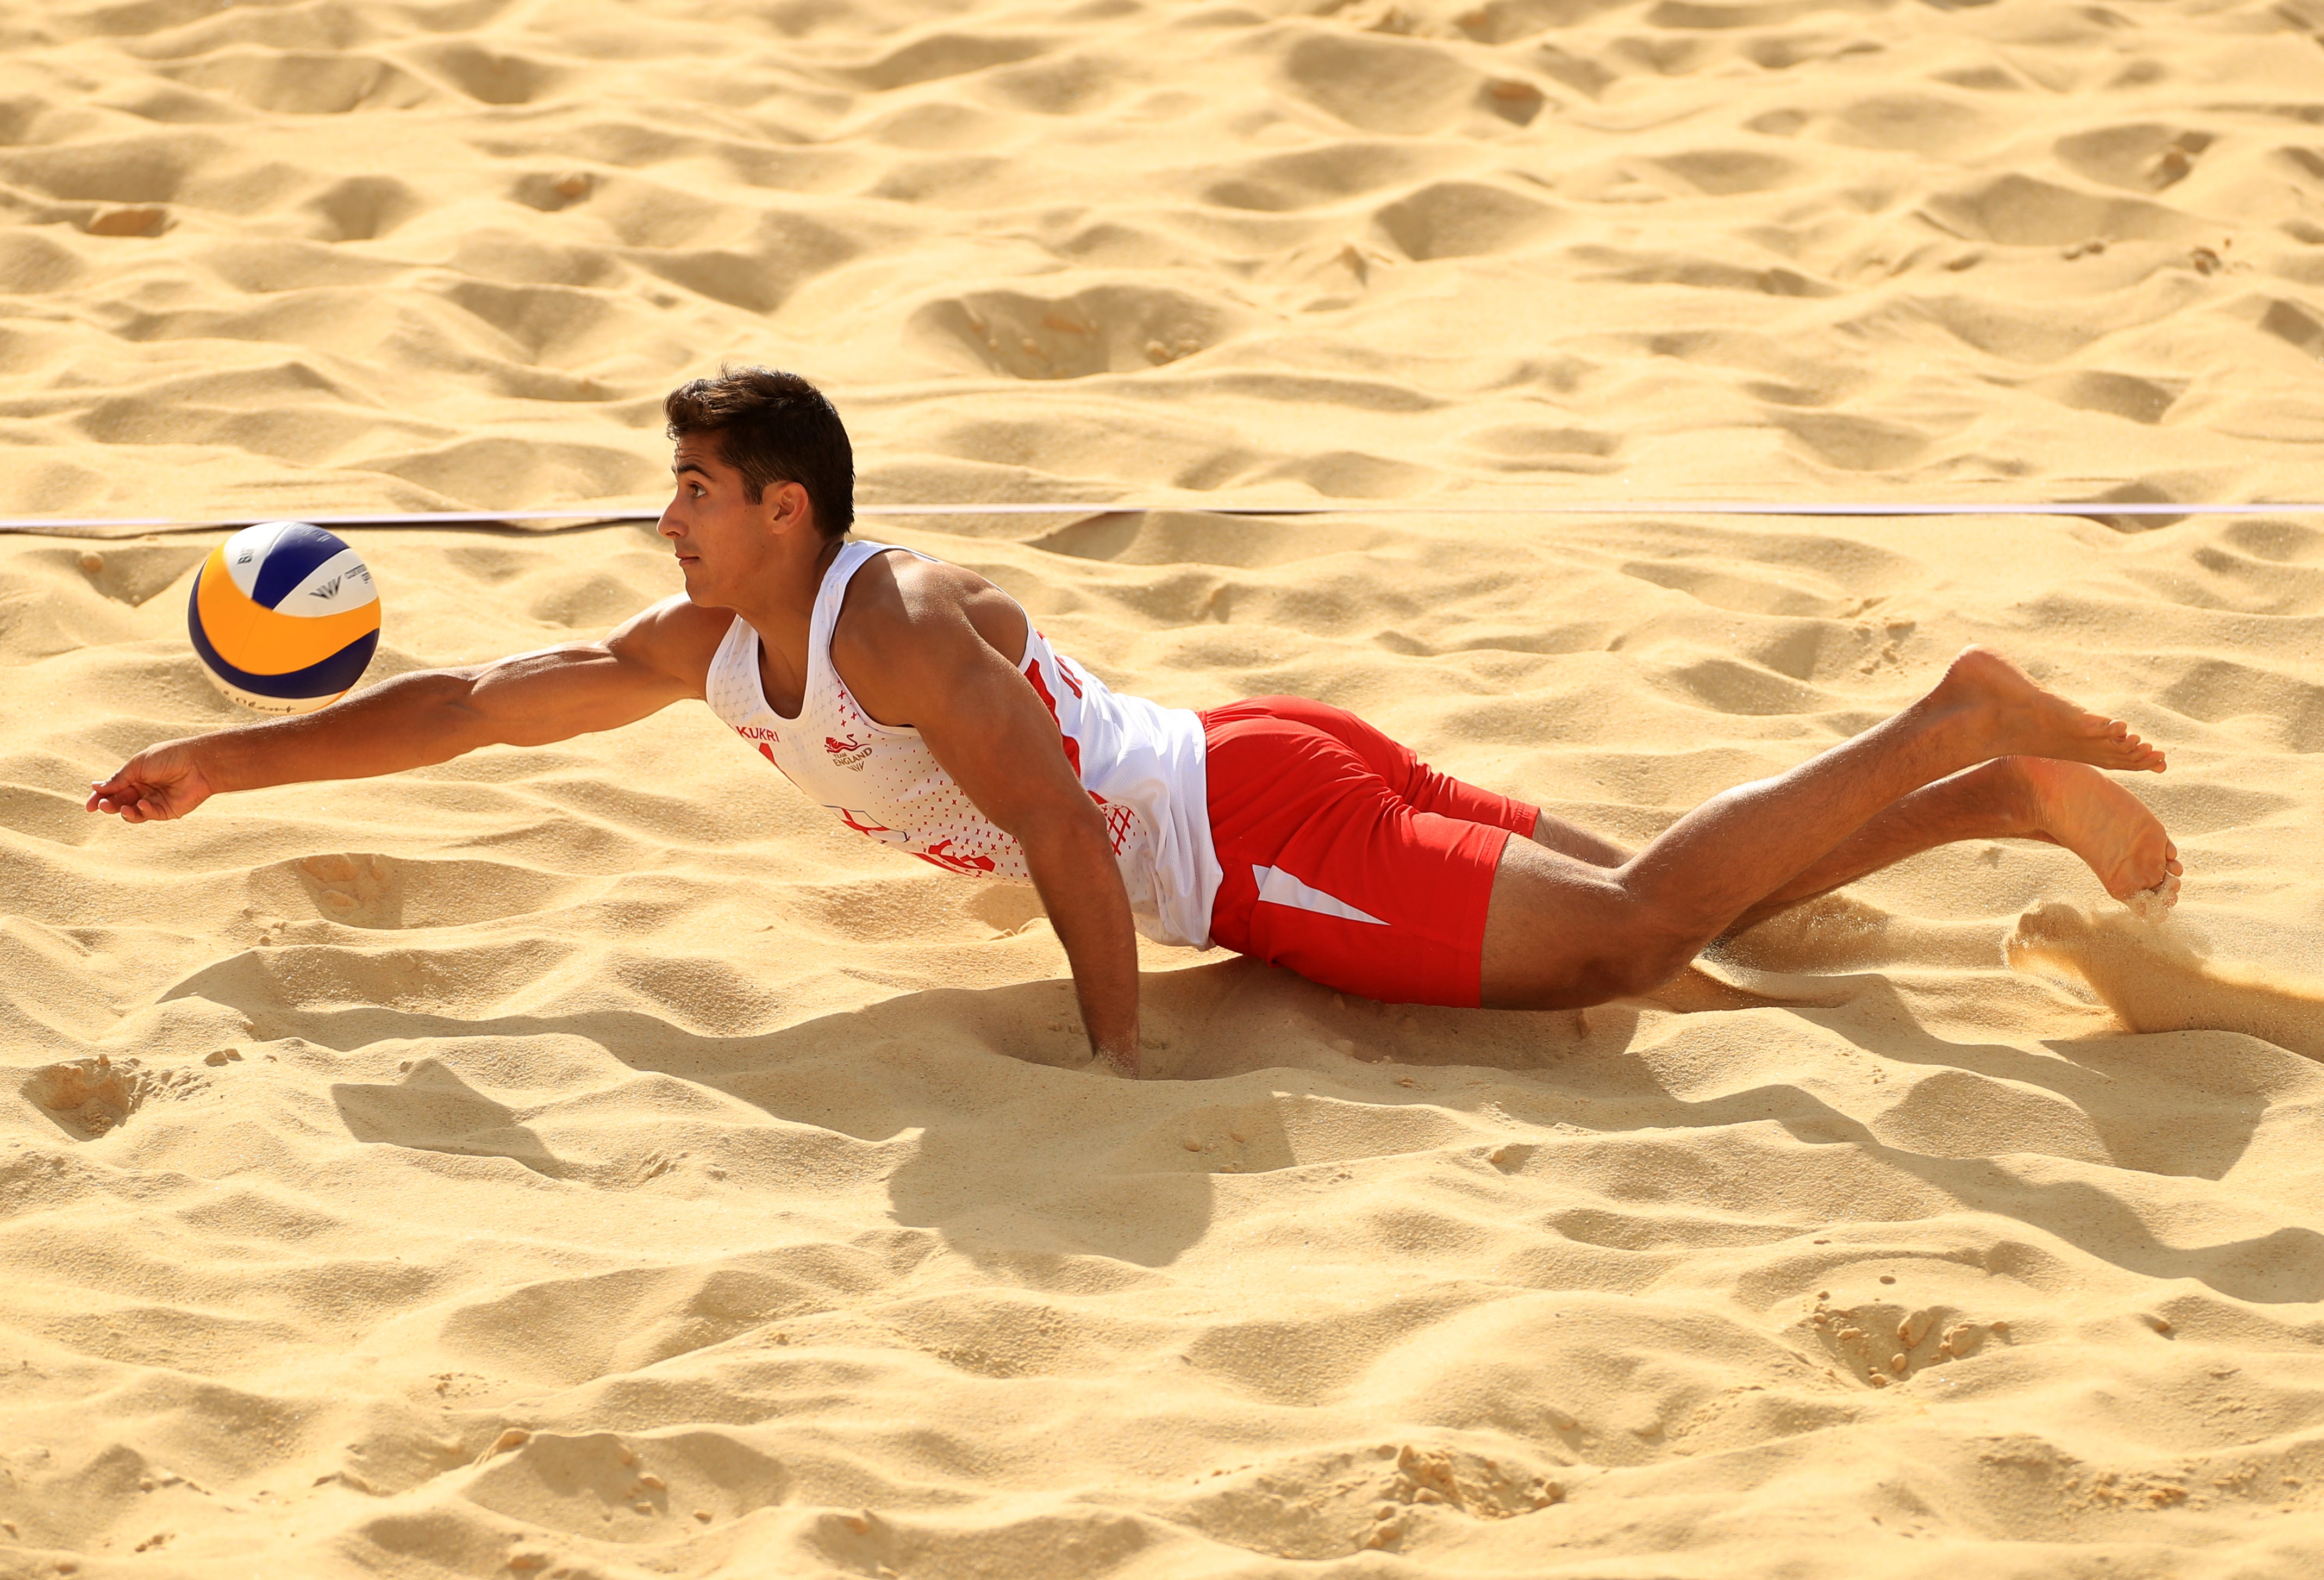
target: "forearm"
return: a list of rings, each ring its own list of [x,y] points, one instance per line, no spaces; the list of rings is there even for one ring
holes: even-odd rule
[[[1129,1075],[1139,1069],[1138,955],[1127,895],[1100,818],[1065,820],[1021,834],[1028,868],[1071,966],[1082,1013],[1093,1051]]]
[[[213,791],[248,790],[294,782],[371,777],[439,762],[491,742],[489,725],[468,703],[474,677],[463,671],[432,670],[401,675],[315,713],[223,730],[179,743],[192,754]]]

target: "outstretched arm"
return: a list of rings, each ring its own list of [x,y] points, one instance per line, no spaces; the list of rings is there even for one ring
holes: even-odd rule
[[[312,714],[231,728],[151,746],[93,788],[86,808],[136,823],[184,817],[213,794],[292,782],[369,777],[433,764],[489,744],[536,745],[626,725],[687,697],[698,696],[709,648],[696,666],[693,650],[717,638],[682,598],[645,610],[601,642],[531,651],[481,665],[414,672],[395,678]]]

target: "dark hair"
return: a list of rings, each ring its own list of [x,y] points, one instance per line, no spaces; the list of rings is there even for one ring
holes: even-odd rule
[[[844,427],[828,399],[807,379],[791,373],[755,365],[721,368],[718,377],[696,379],[671,392],[664,401],[668,435],[673,441],[691,434],[715,434],[723,461],[741,474],[749,501],[758,503],[770,485],[788,482],[800,484],[808,496],[818,529],[825,537],[837,538],[850,531],[854,515],[853,453]]]

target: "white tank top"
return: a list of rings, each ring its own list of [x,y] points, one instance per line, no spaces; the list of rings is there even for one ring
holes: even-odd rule
[[[803,700],[798,718],[782,717],[767,703],[760,679],[758,633],[738,614],[709,665],[705,694],[713,711],[792,782],[859,833],[953,873],[1029,883],[1021,846],[982,815],[933,756],[916,729],[879,725],[862,708],[830,661],[830,639],[849,583],[861,566],[894,546],[856,541],[846,545],[825,575],[812,612]],[[1207,947],[1211,910],[1222,878],[1207,817],[1204,736],[1198,715],[1114,692],[1055,651],[1027,618],[1027,647],[1016,665],[1059,727],[1065,754],[1104,816],[1138,929],[1157,942]]]

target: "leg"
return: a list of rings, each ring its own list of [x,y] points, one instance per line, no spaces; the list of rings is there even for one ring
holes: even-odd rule
[[[2174,876],[2182,871],[2163,825],[2132,793],[2088,765],[2008,756],[1924,787],[1893,804],[1791,881],[1747,909],[1727,930],[1729,935],[1919,853],[1963,839],[2028,838],[2060,845],[2081,856],[2118,899],[2153,884],[2143,881],[2157,865]]]
[[[1904,712],[1775,778],[1726,791],[1685,816],[1625,865],[1609,870],[1517,841],[1505,850],[1489,911],[1482,966],[1484,1002],[1515,1008],[1582,1005],[1644,990],[1665,979],[1754,907],[1796,883],[1874,818],[1915,790],[1995,757],[2019,755],[2126,770],[2163,770],[2163,755],[2142,743],[2123,725],[2087,712],[2041,688],[1996,653],[1971,647],[1958,657],[1938,687]],[[2138,888],[2162,881],[2160,859]]]

